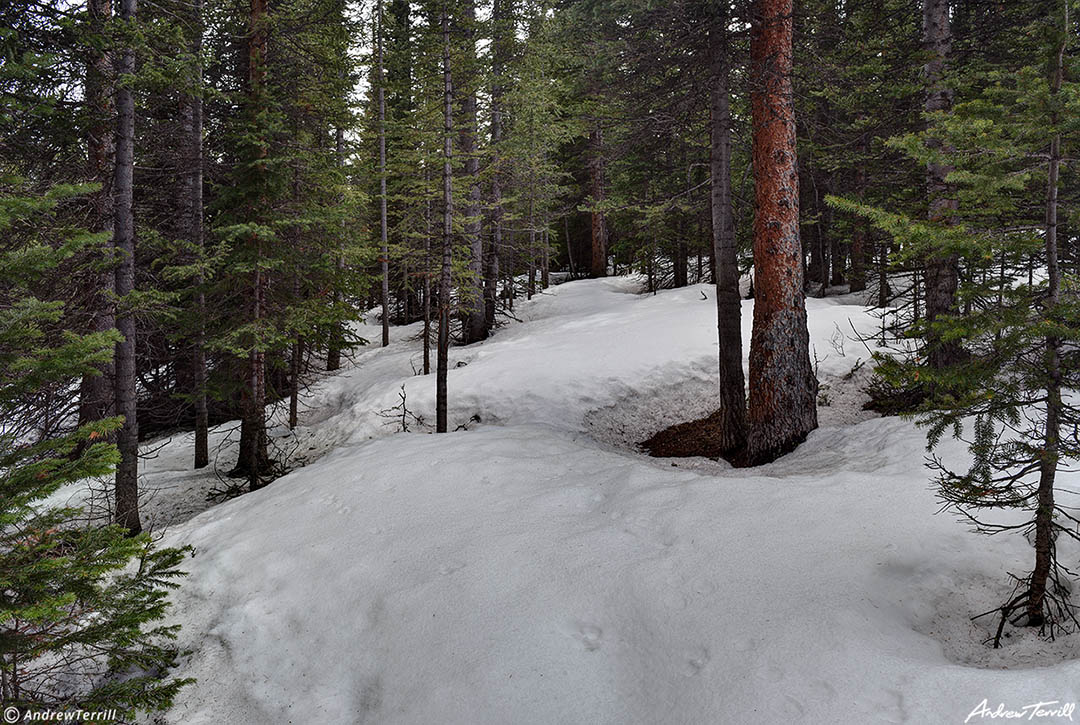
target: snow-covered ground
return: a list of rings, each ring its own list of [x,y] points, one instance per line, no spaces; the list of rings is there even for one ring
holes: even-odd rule
[[[821,425],[797,451],[766,467],[735,471],[721,461],[648,459],[631,446],[667,425],[708,412],[716,362],[715,303],[707,285],[639,296],[631,279],[569,282],[518,306],[520,318],[484,343],[452,350],[449,395],[453,433],[432,436],[414,418],[408,434],[388,416],[404,386],[406,408],[426,421],[434,421],[434,377],[419,376],[418,327],[394,328],[390,347],[361,349],[349,367],[313,389],[296,441],[309,463],[261,490],[196,513],[214,476],[188,473],[190,438],[178,435],[146,463],[147,511],[169,542],[196,547],[172,617],[183,624],[181,675],[197,677],[165,719],[171,723],[879,723],[962,723],[983,700],[1015,710],[1034,702],[1080,702],[1080,664],[1068,661],[1080,648],[1074,636],[1049,644],[1020,632],[995,653],[980,645],[994,622],[968,619],[1008,597],[1007,572],[1027,572],[1032,550],[1022,537],[977,537],[939,508],[923,464],[925,435],[910,422],[861,413],[858,387],[869,352],[852,330],[872,332],[879,323],[849,298],[808,299],[809,325],[822,391]],[[749,339],[752,302],[743,303],[744,336]],[[962,446],[948,444],[945,455],[963,456]]]

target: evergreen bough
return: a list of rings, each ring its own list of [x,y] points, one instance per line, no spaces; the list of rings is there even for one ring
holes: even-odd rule
[[[60,505],[51,497],[63,485],[109,474],[119,457],[109,438],[121,422],[115,417],[76,427],[71,407],[81,377],[109,359],[118,336],[114,330],[80,335],[67,328],[64,302],[36,297],[44,278],[84,249],[107,243],[107,235],[64,229],[54,212],[70,199],[92,189],[85,186],[59,186],[35,194],[22,178],[0,177],[0,235],[7,240],[0,252],[3,285],[0,289],[0,619],[0,698],[3,706],[27,710],[115,710],[116,721],[130,720],[137,712],[165,709],[188,680],[167,677],[178,653],[172,645],[179,626],[161,624],[169,605],[168,592],[177,586],[184,549],[155,547],[148,534],[128,538],[122,526],[94,524],[80,507]]]

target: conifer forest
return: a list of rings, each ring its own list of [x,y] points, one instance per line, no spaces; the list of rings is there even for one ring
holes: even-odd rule
[[[1080,686],[1080,0],[0,0],[0,709],[4,723],[63,721],[153,725],[978,723],[1004,719],[1072,723]]]

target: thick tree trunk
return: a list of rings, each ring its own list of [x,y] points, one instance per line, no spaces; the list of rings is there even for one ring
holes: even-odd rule
[[[436,432],[447,432],[448,422],[447,382],[450,335],[452,248],[452,134],[453,126],[452,93],[453,89],[450,62],[449,16],[444,8],[442,15],[443,48],[444,105],[443,192],[442,262],[440,275],[436,386]]]
[[[382,0],[378,0],[377,5],[378,20],[376,45],[377,49],[377,87],[379,146],[380,214],[380,245],[382,337],[382,347],[389,346],[389,328],[390,324],[389,305],[389,268],[387,200],[386,158],[385,85],[383,55],[383,19]]]
[[[751,94],[755,188],[754,246],[755,292],[754,321],[750,355],[750,385],[747,463],[753,465],[771,461],[796,447],[817,424],[816,407],[817,382],[810,363],[799,234],[798,189],[794,104],[791,81],[792,57],[792,0],[754,0],[751,24]]]
[[[101,189],[92,195],[90,231],[112,233],[114,225],[112,178],[114,174],[114,153],[115,107],[109,83],[112,59],[107,51],[94,50],[88,60],[85,89],[87,110],[92,119],[88,127],[87,138],[88,164],[87,173],[88,181],[101,184]],[[83,424],[111,416],[114,410],[114,365],[112,361],[99,366],[101,375],[85,375],[80,383],[79,423]],[[116,322],[110,295],[114,285],[113,273],[95,270],[90,275],[85,300],[90,316],[88,328],[93,332],[102,332],[116,328]],[[101,37],[112,12],[112,0],[88,0],[87,9],[92,33]],[[101,255],[95,255],[98,262]]]
[[[1043,444],[1039,463],[1040,475],[1036,499],[1035,532],[1035,566],[1031,577],[1027,613],[1029,626],[1043,626],[1045,618],[1047,584],[1055,562],[1053,527],[1055,505],[1054,488],[1059,455],[1060,435],[1060,419],[1062,407],[1061,339],[1052,334],[1045,338],[1046,388],[1046,417]],[[1045,219],[1045,248],[1048,284],[1045,308],[1051,318],[1057,315],[1060,302],[1060,274],[1058,240],[1058,192],[1061,157],[1061,138],[1059,133],[1052,138],[1049,151],[1048,176]],[[1063,78],[1065,43],[1064,38],[1056,57],[1056,64],[1051,82],[1051,95],[1058,96]],[[1061,120],[1055,111],[1050,117],[1050,125],[1055,128]],[[1067,2],[1064,10],[1066,38],[1069,26]]]
[[[602,203],[606,197],[606,178],[602,129],[597,121],[590,134],[589,144],[590,156],[589,162],[590,192],[594,203]],[[606,277],[607,269],[608,230],[605,213],[600,208],[591,212],[591,277]]]
[[[945,111],[951,109],[952,93],[945,80],[948,57],[951,51],[951,33],[949,13],[949,0],[923,0],[924,49],[930,57],[924,68],[924,75],[927,86],[926,112]],[[959,262],[955,254],[932,251],[927,257],[925,275],[926,318],[931,324],[938,316],[955,314],[955,299],[958,286]],[[946,179],[952,168],[946,164],[928,163],[927,168],[927,188],[930,220],[951,224],[958,206],[954,191]],[[928,363],[938,370],[956,364],[964,360],[964,350],[958,342],[941,340],[931,329],[927,335]],[[927,145],[941,149],[943,145],[939,139],[930,139]]]
[[[722,450],[717,455],[729,454],[744,449],[746,442],[746,408],[745,383],[742,363],[741,306],[737,246],[732,208],[731,165],[731,119],[729,81],[730,66],[727,30],[728,17],[725,11],[714,23],[710,30],[711,74],[710,193],[719,354],[719,407],[715,415],[720,424]]]
[[[134,101],[128,78],[135,72],[135,55],[132,47],[122,49],[117,71],[120,76],[116,96],[117,116],[116,139],[116,159],[114,181],[114,244],[118,259],[115,271],[115,290],[119,307],[116,319],[116,327],[124,339],[115,346],[115,407],[117,415],[123,416],[124,422],[117,436],[120,458],[115,477],[116,521],[134,535],[141,531],[138,503],[138,449],[136,343],[135,316],[130,308],[135,276],[135,252],[133,206],[134,135],[135,116]],[[121,0],[120,19],[133,23],[137,13],[136,0]]]

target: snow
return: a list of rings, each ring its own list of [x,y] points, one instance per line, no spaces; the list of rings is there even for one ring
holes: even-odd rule
[[[410,412],[434,420],[434,377],[417,376],[418,327],[394,328],[390,347],[363,349],[344,372],[324,379],[312,392],[297,435],[311,462],[262,489],[194,514],[180,505],[212,475],[183,473],[191,441],[178,436],[146,464],[145,479],[158,493],[152,508],[168,543],[194,545],[188,580],[174,598],[185,656],[178,674],[198,678],[166,716],[169,723],[732,723],[963,722],[982,701],[1015,709],[1037,701],[1080,701],[1076,638],[1047,643],[1021,632],[995,654],[981,644],[994,622],[968,619],[1008,597],[1008,572],[1027,572],[1032,556],[1024,537],[976,537],[939,508],[923,464],[925,433],[906,420],[872,417],[858,410],[868,351],[851,330],[873,332],[879,321],[851,297],[806,300],[818,376],[832,395],[819,427],[795,453],[752,471],[702,459],[652,460],[632,446],[664,426],[708,412],[716,359],[715,302],[707,285],[637,296],[635,280],[618,278],[562,284],[517,307],[522,324],[510,324],[484,343],[452,350],[449,388],[451,427],[468,427],[448,434],[405,433],[380,413],[396,405],[402,384]],[[752,301],[742,311],[748,349]],[[945,455],[960,459],[963,447],[946,443]]]

